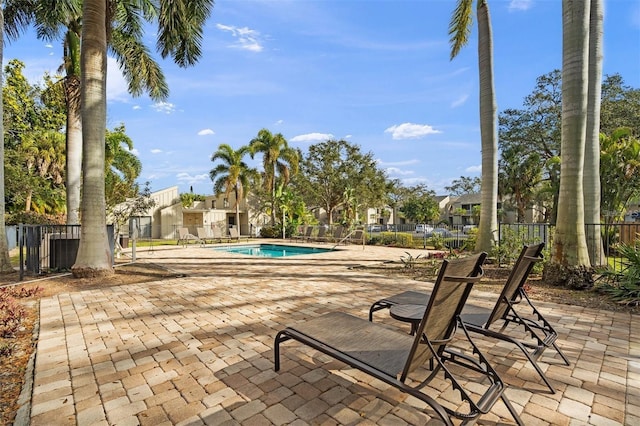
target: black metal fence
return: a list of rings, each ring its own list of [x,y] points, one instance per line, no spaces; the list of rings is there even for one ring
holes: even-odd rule
[[[55,272],[69,270],[75,261],[79,249],[81,225],[28,225],[20,224],[18,230],[18,236],[20,263],[20,279],[22,280],[25,274],[36,275],[48,272]],[[114,252],[114,234],[113,225],[108,225],[107,229],[112,259]]]
[[[616,248],[620,243],[629,244],[634,244],[640,237],[640,223],[618,223],[608,224],[603,223],[599,224],[585,224],[585,233],[587,240],[595,239],[599,238],[602,244],[601,250],[596,250],[592,255],[592,264],[604,266],[608,265],[615,269],[620,261]],[[511,224],[501,223],[499,226],[499,245],[507,244],[507,240],[515,240],[518,244],[522,244],[540,242],[544,242],[547,247],[552,247],[553,243],[554,226],[549,224]]]

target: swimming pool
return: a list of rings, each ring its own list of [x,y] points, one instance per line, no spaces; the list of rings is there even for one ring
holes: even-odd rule
[[[273,258],[294,256],[321,253],[333,251],[332,249],[327,248],[305,247],[285,245],[275,244],[253,244],[249,245],[242,245],[219,247],[213,249],[217,251],[261,257],[268,257]]]

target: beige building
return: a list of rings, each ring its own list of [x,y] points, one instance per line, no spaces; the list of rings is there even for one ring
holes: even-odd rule
[[[137,222],[141,230],[141,236],[157,239],[171,239],[176,238],[176,230],[181,227],[187,227],[192,234],[196,234],[198,227],[211,227],[216,226],[225,231],[230,227],[239,227],[240,235],[257,235],[261,227],[268,222],[269,217],[251,208],[251,203],[246,200],[240,200],[239,213],[239,225],[236,221],[235,197],[228,199],[222,194],[217,197],[213,195],[206,196],[204,201],[196,201],[190,206],[183,206],[177,186],[173,186],[159,191],[153,192],[150,197],[155,201],[155,206],[133,220]]]

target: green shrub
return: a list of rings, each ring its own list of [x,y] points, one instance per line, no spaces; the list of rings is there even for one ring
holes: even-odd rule
[[[622,259],[623,267],[620,271],[607,270],[603,271],[602,276],[604,283],[601,289],[614,300],[621,304],[632,306],[636,306],[640,305],[640,240],[637,240],[635,244],[620,244],[618,247],[618,253]]]

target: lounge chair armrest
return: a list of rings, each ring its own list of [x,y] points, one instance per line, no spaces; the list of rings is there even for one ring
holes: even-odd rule
[[[463,277],[457,276],[445,276],[444,279],[445,281],[464,282],[470,283],[471,282],[477,282],[481,280],[484,275],[484,271],[481,267],[479,274],[477,276],[471,277],[467,276]]]

